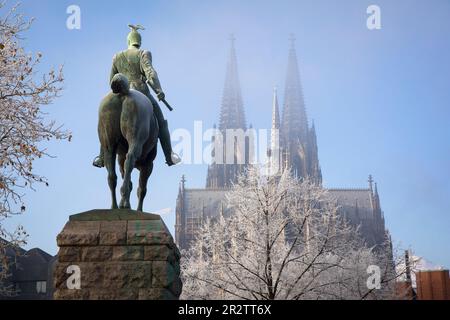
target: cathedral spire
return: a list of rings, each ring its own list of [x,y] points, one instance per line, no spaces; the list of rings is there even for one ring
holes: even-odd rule
[[[223,92],[222,103],[220,115],[219,128],[220,130],[233,129],[246,129],[246,123],[243,105],[240,85],[238,73],[237,62],[235,47],[235,39],[234,35],[230,35],[230,50],[226,73],[225,82]]]
[[[184,174],[183,173],[180,183],[180,188],[183,192],[185,189],[185,185],[186,179]]]
[[[230,51],[227,65],[218,129],[222,135],[222,141],[215,144],[214,148],[224,148],[219,156],[224,158],[217,163],[212,163],[208,169],[206,185],[207,188],[229,188],[237,179],[238,175],[242,173],[247,165],[251,156],[247,147],[250,140],[246,135],[244,146],[241,145],[242,141],[232,136],[227,138],[227,129],[242,129],[245,133],[247,130],[245,116],[243,105],[238,73],[235,45],[235,38],[231,34],[230,41]],[[234,159],[233,163],[228,163],[228,159]],[[214,149],[214,154],[218,151]],[[227,139],[235,139],[233,141]]]
[[[279,107],[278,104],[277,89],[278,88],[274,87],[273,95],[272,108],[272,121],[271,132],[270,149],[269,156],[270,154],[269,174],[273,175],[279,172],[281,164],[280,161],[280,139],[279,133],[280,125]]]
[[[295,46],[295,37],[291,34],[289,39],[291,42],[288,58],[287,72],[286,74],[284,98],[283,115],[281,126],[282,128],[283,137],[287,143],[291,141],[297,141],[295,140],[305,141],[308,128],[308,124],[302,88],[300,78],[299,68],[297,58]]]
[[[373,178],[371,174],[369,174],[368,181],[369,185],[369,189],[370,189],[372,196],[373,194],[373,182],[374,182]]]
[[[374,198],[375,206],[378,211],[379,211],[380,215],[381,218],[381,213],[380,200],[378,192],[377,184],[375,181]]]
[[[279,129],[280,127],[280,119],[278,102],[277,91],[277,87],[274,87],[273,95],[272,110],[272,129]]]
[[[280,145],[282,149],[289,151],[289,159],[287,159],[294,174],[301,178],[311,178],[316,184],[321,184],[322,180],[321,171],[318,158],[317,138],[315,131],[315,127],[309,128],[300,77],[299,68],[295,47],[295,38],[292,34],[289,39],[291,43],[289,51],[284,96],[283,111],[280,126]]]

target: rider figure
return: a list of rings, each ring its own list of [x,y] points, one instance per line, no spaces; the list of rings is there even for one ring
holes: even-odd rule
[[[128,49],[118,53],[113,57],[113,61],[110,78],[110,82],[116,73],[122,73],[128,78],[131,88],[139,91],[147,96],[152,103],[155,115],[157,119],[159,127],[159,138],[165,157],[167,165],[172,166],[182,161],[177,154],[172,151],[170,136],[167,120],[165,120],[162,111],[157,102],[150,93],[146,81],[148,81],[157,94],[158,99],[161,100],[165,98],[165,94],[162,90],[157,74],[152,65],[152,57],[150,51],[140,49],[141,45],[141,36],[137,30],[144,29],[141,25],[129,25],[131,31],[128,35]],[[99,156],[94,159],[93,165],[97,167],[104,167],[103,151],[101,148]]]

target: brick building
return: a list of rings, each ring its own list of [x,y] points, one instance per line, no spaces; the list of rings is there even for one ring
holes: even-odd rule
[[[418,300],[450,300],[450,285],[449,270],[432,270],[430,271],[420,271],[416,272],[416,276],[417,296]]]

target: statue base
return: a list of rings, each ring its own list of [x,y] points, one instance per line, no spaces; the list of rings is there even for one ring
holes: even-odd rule
[[[178,299],[181,293],[182,287],[180,276],[180,254],[167,228],[159,215],[144,213],[132,210],[120,210],[94,210],[70,216],[69,220],[57,238],[59,250],[53,276],[54,288],[54,299],[64,300],[69,299],[97,300],[130,299],[147,300]]]

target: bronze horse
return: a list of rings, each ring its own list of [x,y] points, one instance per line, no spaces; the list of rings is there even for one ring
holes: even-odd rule
[[[134,167],[140,171],[139,184],[137,191],[139,201],[137,210],[143,211],[143,201],[147,191],[147,182],[153,170],[153,162],[156,156],[159,127],[153,112],[153,106],[147,96],[136,90],[130,88],[127,77],[119,73],[114,76],[111,82],[112,91],[101,101],[99,112],[98,135],[104,154],[105,166],[108,172],[108,182],[112,199],[112,209],[130,209],[130,194],[132,189],[131,174]],[[117,179],[115,163],[117,155],[123,182],[121,189],[121,199],[119,207],[117,204],[116,193]]]

